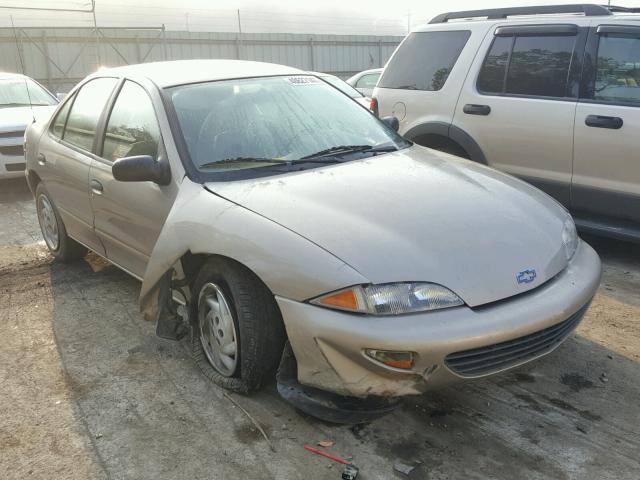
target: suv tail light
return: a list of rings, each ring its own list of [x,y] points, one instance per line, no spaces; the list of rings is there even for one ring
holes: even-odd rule
[[[374,96],[372,99],[371,97],[370,105],[369,107],[375,116],[378,116],[378,102],[376,98]]]

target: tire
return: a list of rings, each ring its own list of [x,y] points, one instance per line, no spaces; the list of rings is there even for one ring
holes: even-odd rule
[[[192,353],[195,361],[205,376],[220,387],[239,393],[247,393],[258,390],[274,377],[282,355],[286,335],[280,313],[272,293],[251,271],[231,261],[212,256],[203,264],[195,280],[192,291],[194,296],[191,305],[192,331],[191,335]],[[230,328],[227,322],[230,317],[233,322]],[[230,334],[235,342],[235,351],[230,338]],[[219,309],[215,309],[216,299]],[[234,351],[233,355],[224,353]]]
[[[71,262],[84,257],[87,253],[88,249],[68,236],[63,222],[55,205],[43,184],[39,183],[36,188],[35,194],[37,215],[43,238],[50,252],[56,260],[65,263]]]

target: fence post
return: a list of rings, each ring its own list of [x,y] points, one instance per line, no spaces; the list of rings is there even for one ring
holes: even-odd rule
[[[24,59],[24,51],[22,39],[22,32],[20,31],[16,32],[15,27],[14,28],[14,32],[18,57],[21,68],[21,73],[26,75],[26,67]]]
[[[310,59],[311,67],[311,71],[315,71],[316,70],[315,66],[314,49],[314,44],[313,37],[310,37],[309,40]]]
[[[47,88],[50,90],[54,90],[51,81],[51,72],[49,62],[49,56],[48,45],[47,40],[46,33],[43,29],[41,36],[41,39],[43,47],[44,57],[44,62],[47,81]]]
[[[167,60],[167,53],[166,34],[166,28],[164,22],[162,25],[162,38],[163,56],[163,60]]]
[[[381,39],[378,39],[378,51],[379,67],[383,67],[382,60],[382,43]]]
[[[138,35],[135,35],[134,39],[136,54],[136,63],[140,63],[142,62],[141,58],[141,53]]]
[[[96,69],[100,68],[101,64],[99,33],[97,23],[95,8],[95,0],[92,0],[92,11],[95,37],[96,53],[97,62]]]

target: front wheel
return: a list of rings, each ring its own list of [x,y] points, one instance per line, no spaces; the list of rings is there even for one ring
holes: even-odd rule
[[[86,248],[68,236],[64,224],[61,219],[53,202],[43,184],[41,183],[37,186],[35,195],[37,215],[43,238],[49,250],[56,260],[64,262],[69,262],[84,257],[87,252]]]
[[[206,377],[221,387],[240,393],[246,393],[257,390],[274,377],[284,347],[285,333],[280,313],[272,293],[254,274],[243,267],[228,260],[214,257],[204,263],[194,283],[192,302],[192,352],[196,362]]]

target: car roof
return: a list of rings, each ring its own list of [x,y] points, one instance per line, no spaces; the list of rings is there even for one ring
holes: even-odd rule
[[[116,75],[131,78],[148,78],[161,88],[185,84],[220,80],[268,76],[287,75],[296,75],[306,73],[298,69],[276,64],[260,62],[237,60],[205,59],[155,62],[102,69],[91,76],[99,77]]]
[[[510,16],[506,18],[467,18],[439,23],[427,23],[412,28],[411,32],[423,32],[437,30],[455,30],[461,28],[482,24],[515,23],[530,23],[533,21],[540,24],[564,22],[575,20],[603,20],[609,23],[617,23],[621,21],[631,21],[636,22],[640,21],[640,15],[636,14],[616,14],[609,15],[598,15],[586,16],[578,14],[563,14]]]

